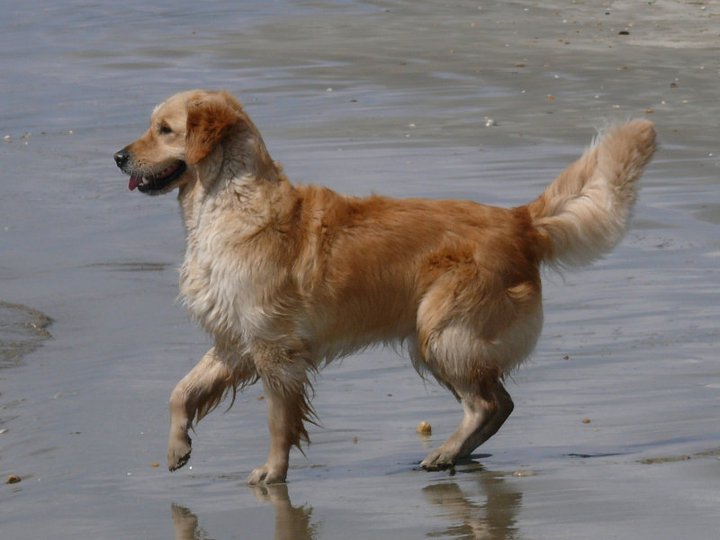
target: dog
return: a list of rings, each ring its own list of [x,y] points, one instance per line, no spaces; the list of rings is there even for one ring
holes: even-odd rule
[[[540,271],[543,265],[560,268],[585,265],[609,252],[624,235],[637,194],[637,182],[656,149],[654,124],[647,120],[634,120],[608,129],[535,200],[517,208],[499,208],[461,200],[395,199],[375,195],[365,198],[344,196],[324,187],[291,184],[279,164],[273,161],[259,132],[239,102],[227,91],[190,90],[173,95],[154,109],[147,132],[114,155],[114,161],[129,177],[129,188],[153,196],[177,190],[187,237],[187,249],[180,273],[180,296],[189,313],[214,339],[213,346],[171,392],[168,467],[172,472],[186,464],[192,451],[188,431],[230,393],[261,380],[267,404],[270,446],[266,463],[249,473],[248,484],[286,482],[290,448],[309,442],[305,424],[316,420],[310,401],[314,373],[326,363],[372,344],[402,343],[420,375],[433,377],[459,400],[465,413],[457,430],[420,463],[425,470],[449,469],[497,432],[514,409],[513,401],[503,385],[504,378],[532,353],[543,324]]]

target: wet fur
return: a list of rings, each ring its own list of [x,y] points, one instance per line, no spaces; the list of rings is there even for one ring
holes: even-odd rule
[[[180,277],[181,297],[192,316],[214,339],[214,346],[172,391],[168,466],[173,471],[188,462],[191,448],[187,430],[220,403],[225,394],[261,379],[265,392],[271,441],[267,462],[249,475],[249,483],[285,481],[290,448],[308,440],[305,423],[314,419],[309,398],[313,373],[325,363],[373,343],[404,343],[418,372],[434,377],[460,400],[465,414],[456,432],[421,463],[425,469],[447,468],[466,456],[498,430],[514,407],[501,381],[532,352],[542,328],[540,269],[543,263],[559,266],[586,264],[612,249],[624,234],[636,194],[636,182],[656,148],[652,123],[638,120],[609,129],[536,200],[519,208],[503,209],[466,201],[346,197],[323,187],[292,185],[267,151],[261,135],[238,102],[228,93],[196,90],[175,95],[155,109],[148,132],[123,150],[129,158],[123,170],[152,174],[178,159],[187,162],[187,172],[166,190],[177,188],[187,235],[187,250]]]

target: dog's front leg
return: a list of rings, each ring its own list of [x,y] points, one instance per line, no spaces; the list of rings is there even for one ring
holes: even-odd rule
[[[309,442],[308,435],[304,425],[305,420],[312,420],[313,414],[308,397],[309,383],[308,372],[314,368],[308,356],[301,352],[286,350],[276,346],[261,346],[255,355],[255,364],[263,384],[268,411],[268,424],[270,435],[270,446],[267,460],[264,465],[252,471],[246,480],[250,484],[284,482],[287,476],[290,450],[292,446],[300,447],[301,441]]]
[[[188,433],[194,422],[198,421],[217,406],[222,400],[228,390],[234,387],[240,386],[256,377],[253,363],[239,358],[226,359],[213,346],[198,363],[176,386],[171,395],[170,402],[170,428],[167,457],[169,470],[173,471],[185,465],[190,458],[191,448],[191,440]]]

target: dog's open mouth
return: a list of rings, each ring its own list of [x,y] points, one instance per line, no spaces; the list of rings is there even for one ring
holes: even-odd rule
[[[158,173],[149,176],[135,175],[130,176],[128,187],[131,191],[137,189],[141,192],[150,194],[163,192],[167,188],[186,171],[187,165],[182,161],[178,161],[164,169]]]

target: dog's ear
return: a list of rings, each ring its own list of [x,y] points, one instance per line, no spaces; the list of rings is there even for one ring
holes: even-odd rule
[[[191,165],[195,165],[211,153],[215,146],[219,144],[231,128],[242,121],[241,108],[238,102],[225,92],[216,92],[207,94],[188,103],[188,111],[186,125],[186,162]]]

